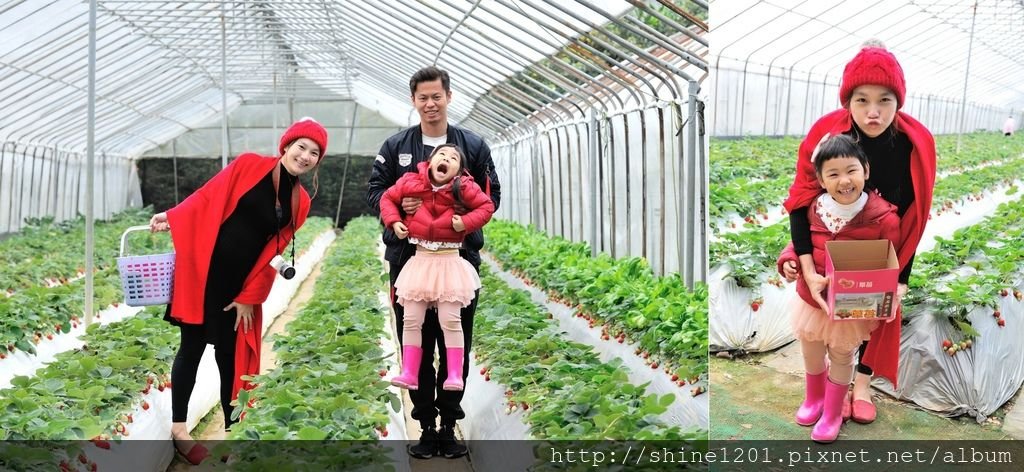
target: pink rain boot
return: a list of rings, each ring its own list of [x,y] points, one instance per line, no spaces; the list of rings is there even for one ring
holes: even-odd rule
[[[821,417],[815,425],[812,431],[811,438],[815,441],[821,443],[830,443],[836,440],[843,422],[841,414],[842,412],[843,403],[846,399],[846,395],[849,388],[848,384],[839,385],[829,380],[826,384],[825,390],[823,411]]]
[[[800,406],[795,416],[795,421],[798,425],[805,426],[812,426],[817,422],[822,413],[827,375],[827,369],[821,373],[813,375],[805,374],[806,387],[805,400]]]
[[[402,365],[401,374],[391,379],[391,384],[398,387],[411,390],[418,390],[418,373],[422,358],[423,351],[421,346],[417,346],[407,345],[402,347]]]
[[[464,387],[463,376],[464,354],[464,348],[446,348],[447,360],[447,366],[448,376],[443,385],[443,389],[447,391],[463,391]]]

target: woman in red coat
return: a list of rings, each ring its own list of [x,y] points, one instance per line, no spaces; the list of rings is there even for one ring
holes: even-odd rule
[[[899,109],[904,105],[906,89],[903,71],[895,57],[879,41],[869,40],[844,69],[839,95],[843,107],[822,117],[813,125],[799,148],[797,173],[783,207],[790,213],[791,235],[797,255],[809,254],[811,233],[805,209],[818,194],[819,190],[811,157],[817,145],[827,137],[843,134],[853,137],[867,156],[871,169],[869,184],[878,191],[885,200],[897,207],[897,214],[900,218],[900,237],[898,255],[900,268],[898,297],[905,295],[913,264],[913,257],[922,238],[931,208],[936,169],[936,153],[934,139],[926,127]],[[876,418],[876,409],[871,401],[870,380],[872,375],[885,377],[896,386],[900,345],[901,312],[897,312],[897,322],[885,324],[873,333],[870,341],[862,345],[852,393],[845,404],[843,415],[861,423],[870,423]],[[780,264],[780,272],[791,282],[799,275],[798,260],[791,258]],[[809,375],[807,381],[814,381]]]
[[[316,170],[327,146],[327,133],[323,126],[311,118],[304,118],[293,124],[282,136],[279,147],[280,157],[266,157],[250,153],[242,154],[181,203],[166,212],[153,215],[150,224],[152,231],[171,231],[176,254],[173,294],[164,319],[180,327],[181,343],[172,367],[172,435],[177,450],[191,463],[198,464],[209,454],[205,448],[192,440],[186,425],[188,404],[195,382],[199,363],[207,344],[213,344],[220,377],[222,406],[226,430],[233,424],[231,401],[236,398],[240,388],[251,388],[240,376],[258,374],[262,331],[262,304],[266,299],[278,272],[270,264],[271,260],[282,253],[306,218],[312,200],[299,180],[302,174]]]
[[[436,305],[446,347],[448,374],[443,390],[463,391],[464,338],[461,323],[461,309],[470,304],[481,285],[478,274],[471,264],[459,255],[459,249],[466,235],[483,227],[494,213],[494,205],[490,197],[483,192],[471,176],[463,175],[462,151],[456,145],[442,144],[435,148],[428,161],[418,164],[418,172],[405,174],[383,194],[380,203],[381,217],[384,224],[393,228],[399,238],[409,238],[417,247],[416,253],[403,268],[395,283],[395,294],[405,310],[402,338],[402,373],[391,380],[392,385],[413,390],[418,389],[418,373],[422,358],[421,330],[427,308]],[[422,207],[403,219],[399,211],[400,202],[406,197],[422,198]],[[464,215],[456,214],[454,206],[457,201],[470,211]]]
[[[825,243],[834,240],[866,240],[887,239],[898,247],[900,236],[900,220],[896,213],[896,207],[883,199],[877,192],[865,191],[865,184],[871,172],[867,157],[851,137],[839,134],[822,142],[813,162],[820,187],[827,190],[812,201],[806,212],[810,224],[812,253],[799,256],[803,277],[798,279],[797,291],[801,298],[795,302],[791,319],[794,335],[800,342],[808,379],[806,397],[796,414],[796,423],[806,426],[814,425],[811,438],[820,442],[833,442],[838,435],[842,420],[842,407],[853,376],[853,367],[858,347],[867,340],[878,325],[878,321],[833,321],[826,312],[827,306],[820,294],[830,282],[825,276]],[[780,255],[780,262],[797,257],[792,244]]]

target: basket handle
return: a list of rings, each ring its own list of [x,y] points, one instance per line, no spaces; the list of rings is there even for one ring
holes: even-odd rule
[[[141,231],[150,231],[150,225],[140,225],[138,226],[133,226],[126,229],[122,235],[120,243],[119,257],[124,257],[125,253],[124,251],[125,247],[126,237],[130,232]]]

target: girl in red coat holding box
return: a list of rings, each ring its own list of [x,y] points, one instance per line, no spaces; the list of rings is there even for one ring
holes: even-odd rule
[[[868,340],[878,321],[833,321],[826,311],[828,307],[822,296],[830,281],[825,276],[825,242],[833,240],[868,240],[887,239],[899,249],[900,221],[895,206],[883,199],[877,192],[865,191],[865,184],[870,172],[868,159],[858,144],[848,136],[840,134],[822,141],[812,160],[820,187],[826,191],[812,201],[807,211],[813,249],[812,253],[799,256],[803,277],[798,279],[797,291],[800,296],[792,310],[791,323],[796,338],[800,341],[808,380],[805,400],[796,413],[796,423],[806,426],[815,425],[810,437],[819,442],[833,442],[838,435],[842,420],[842,407],[853,376],[857,350],[863,341]],[[791,243],[780,256],[778,264],[798,258]]]
[[[458,255],[464,236],[483,227],[494,213],[494,205],[490,197],[484,193],[471,177],[463,175],[462,151],[453,144],[442,144],[434,149],[428,161],[418,164],[418,172],[405,174],[384,193],[380,202],[381,217],[384,224],[391,227],[399,238],[409,238],[417,247],[416,253],[403,268],[394,285],[398,301],[404,307],[402,359],[401,374],[391,380],[392,385],[413,390],[418,389],[418,372],[422,360],[421,331],[427,308],[436,305],[446,347],[448,374],[443,390],[463,391],[464,341],[459,311],[473,301],[475,291],[481,286],[479,277],[471,264]],[[399,205],[404,197],[422,198],[422,207],[403,219],[399,211]],[[458,201],[470,211],[464,215],[456,214],[454,206]]]
[[[242,154],[181,203],[166,212],[153,215],[150,224],[152,231],[171,231],[176,257],[172,298],[164,318],[181,328],[181,344],[172,367],[172,435],[177,450],[192,464],[199,464],[208,454],[206,448],[192,440],[186,427],[188,404],[196,379],[199,363],[207,344],[213,344],[220,377],[221,399],[226,429],[232,425],[232,402],[241,388],[252,388],[240,376],[259,374],[262,322],[261,304],[266,300],[278,272],[269,263],[285,249],[308,215],[311,199],[298,177],[317,168],[326,151],[327,131],[312,118],[305,118],[293,124],[282,136],[279,147],[280,157],[266,157],[250,153]]]

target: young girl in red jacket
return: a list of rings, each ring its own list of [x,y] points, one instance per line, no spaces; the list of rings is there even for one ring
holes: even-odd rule
[[[191,464],[198,464],[209,454],[204,446],[193,441],[186,426],[189,399],[196,381],[197,370],[207,344],[213,344],[220,377],[220,393],[226,430],[232,425],[232,402],[241,388],[252,388],[241,376],[259,374],[262,325],[261,304],[266,300],[278,272],[269,262],[284,250],[307,217],[311,199],[298,177],[317,168],[327,148],[327,133],[324,127],[311,118],[302,118],[286,130],[279,143],[280,157],[267,157],[251,153],[242,154],[177,206],[151,217],[151,231],[171,231],[176,255],[173,294],[164,319],[180,327],[181,343],[172,366],[172,436],[176,448]]]
[[[837,438],[842,422],[842,409],[854,372],[857,351],[862,342],[868,339],[880,322],[874,321],[833,321],[826,312],[827,306],[822,295],[830,281],[824,276],[825,242],[833,240],[866,240],[889,239],[898,249],[900,238],[900,221],[895,208],[875,191],[865,191],[865,183],[870,173],[868,159],[858,144],[848,136],[840,134],[822,141],[812,160],[819,185],[826,191],[812,201],[807,210],[811,233],[812,254],[799,255],[802,277],[797,280],[797,292],[801,297],[795,301],[790,322],[795,336],[800,341],[807,379],[805,400],[796,413],[796,423],[805,426],[814,425],[811,436],[817,442],[832,442]],[[779,258],[778,265],[797,257],[791,243]]]
[[[462,151],[454,144],[442,144],[434,149],[428,161],[418,164],[418,172],[405,174],[383,194],[380,204],[382,223],[391,227],[399,238],[407,238],[417,246],[416,253],[403,268],[395,283],[396,298],[404,308],[402,359],[401,374],[391,380],[392,385],[412,390],[418,389],[418,372],[422,360],[421,331],[427,308],[436,306],[446,348],[448,374],[443,390],[463,391],[464,335],[461,326],[460,309],[470,304],[481,285],[479,277],[471,264],[459,255],[459,249],[466,235],[483,227],[493,215],[494,206],[490,197],[484,193],[471,177],[463,175]],[[399,212],[399,205],[404,197],[422,198],[422,206],[414,213],[403,218]],[[469,210],[464,216],[455,213],[456,202]]]

